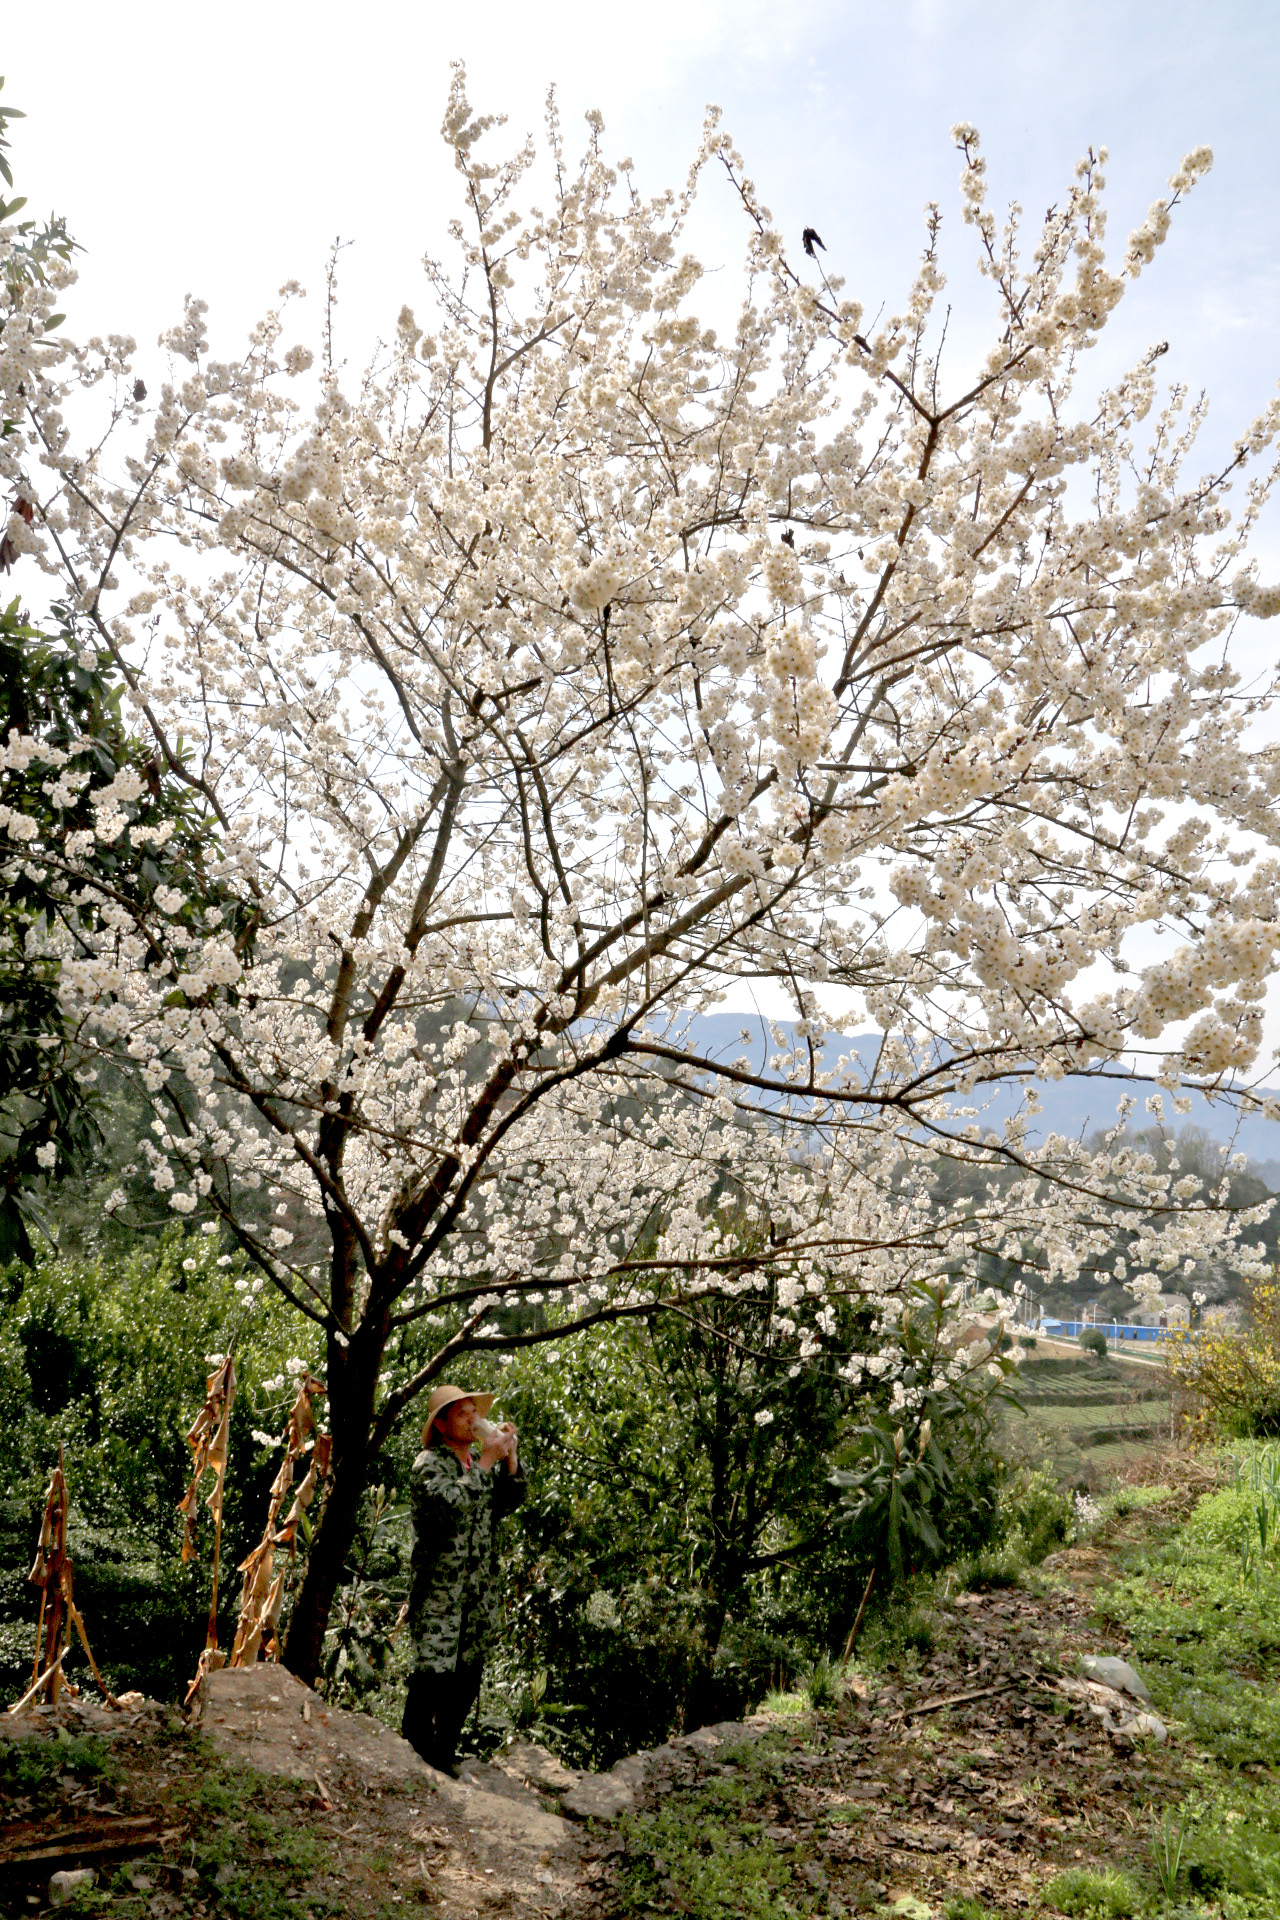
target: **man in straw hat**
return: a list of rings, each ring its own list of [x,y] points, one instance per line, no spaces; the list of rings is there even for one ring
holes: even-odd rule
[[[509,1423],[496,1428],[485,1420],[495,1397],[445,1384],[436,1388],[429,1398],[422,1450],[412,1465],[410,1495],[415,1538],[408,1620],[414,1652],[402,1726],[403,1734],[430,1765],[451,1774],[456,1772],[456,1745],[465,1720],[478,1695],[485,1651],[496,1628],[500,1607],[496,1546],[496,1524],[524,1498],[525,1482],[518,1466],[516,1429]]]

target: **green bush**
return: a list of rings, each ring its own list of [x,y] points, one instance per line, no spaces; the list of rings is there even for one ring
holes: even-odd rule
[[[1070,1494],[1060,1489],[1050,1469],[1043,1466],[1035,1470],[1023,1468],[1009,1478],[1000,1493],[1000,1520],[1004,1536],[1017,1535],[1026,1564],[1037,1565],[1051,1552],[1066,1544],[1072,1535],[1073,1502]]]
[[[1108,1353],[1108,1344],[1106,1336],[1098,1327],[1086,1327],[1080,1332],[1078,1343],[1082,1351],[1094,1353],[1100,1360],[1105,1360]]]

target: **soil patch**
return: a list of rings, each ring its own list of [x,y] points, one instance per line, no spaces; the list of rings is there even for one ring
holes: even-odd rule
[[[1021,1590],[962,1594],[939,1615],[935,1650],[823,1713],[775,1717],[770,1733],[749,1752],[736,1748],[726,1728],[714,1749],[664,1753],[653,1762],[637,1801],[638,1820],[596,1836],[581,1913],[685,1912],[700,1830],[718,1832],[720,1849],[750,1847],[768,1854],[772,1891],[801,1913],[841,1915],[915,1898],[931,1913],[960,1896],[1010,1912],[1029,1907],[1054,1871],[1086,1862],[1122,1865],[1141,1856],[1147,1840],[1146,1808],[1177,1799],[1180,1759],[1172,1746],[1110,1734],[1078,1684],[1063,1688],[1080,1654],[1125,1652],[1114,1636],[1106,1645],[1090,1622],[1088,1599],[1069,1586],[1034,1595]],[[688,1857],[676,1857],[686,1829]]]

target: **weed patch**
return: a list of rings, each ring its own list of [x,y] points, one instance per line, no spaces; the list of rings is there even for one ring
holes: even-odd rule
[[[1101,1872],[1082,1868],[1072,1868],[1058,1873],[1045,1890],[1044,1901],[1053,1911],[1078,1920],[1127,1920],[1140,1914],[1144,1903],[1140,1889],[1128,1875],[1114,1870]]]
[[[631,1816],[622,1823],[626,1852],[612,1910],[619,1920],[627,1916],[682,1914],[694,1920],[793,1920],[822,1910],[805,1877],[809,1856],[802,1846],[782,1851],[765,1831],[768,1806],[780,1772],[776,1751],[767,1741],[740,1757],[737,1765],[693,1792],[663,1797],[652,1811]]]
[[[1255,1522],[1253,1490],[1242,1486],[1204,1495],[1183,1527],[1147,1540],[1123,1577],[1098,1593],[1098,1614],[1127,1636],[1163,1716],[1184,1729],[1202,1758],[1234,1770],[1254,1764],[1280,1765],[1280,1569],[1276,1554],[1256,1554],[1245,1572],[1240,1550]]]

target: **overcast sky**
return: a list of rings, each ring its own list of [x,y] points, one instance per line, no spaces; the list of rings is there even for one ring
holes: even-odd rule
[[[957,218],[954,121],[980,126],[997,202],[1016,195],[1036,221],[1067,187],[1078,156],[1105,143],[1115,251],[1190,146],[1212,145],[1216,166],[1178,215],[1172,239],[1126,302],[1098,375],[1168,338],[1165,373],[1213,396],[1206,460],[1268,400],[1280,369],[1280,9],[1274,0],[1019,0],[734,0],[442,5],[435,1],[218,0],[215,6],[64,0],[57,6],[9,8],[0,45],[6,100],[29,114],[13,131],[14,178],[35,212],[64,212],[83,247],[80,288],[68,300],[73,332],[131,332],[146,349],[192,290],[209,300],[214,346],[230,350],[288,277],[318,290],[330,241],[348,239],[341,318],[353,360],[421,294],[420,255],[442,250],[457,188],[438,132],[453,58],[466,60],[474,105],[509,114],[513,136],[539,130],[545,88],[555,81],[570,147],[588,107],[603,111],[611,156],[632,155],[645,191],[682,179],[708,102],[717,102],[764,198],[794,241],[807,223],[824,235],[828,262],[870,313],[903,298],[920,242],[922,203],[937,198],[949,220],[946,260],[963,267],[974,243]],[[708,264],[735,264],[741,250],[727,195],[713,195],[701,245]],[[953,272],[960,341],[988,298]]]
[[[1113,237],[1119,247],[1189,146],[1210,143],[1217,165],[1179,217],[1173,240],[1128,305],[1119,345],[1127,352],[1169,337],[1168,374],[1212,391],[1216,434],[1225,440],[1268,397],[1280,365],[1280,171],[1275,109],[1280,73],[1280,11],[1273,0],[1079,0],[1071,5],[1032,0],[770,0],[646,0],[646,4],[438,4],[436,0],[220,1],[214,6],[64,0],[58,7],[9,8],[0,49],[8,99],[30,115],[15,131],[15,163],[33,209],[64,211],[86,250],[72,318],[77,330],[130,331],[146,346],[177,314],[188,289],[209,298],[215,338],[231,344],[289,276],[316,289],[329,241],[349,238],[343,315],[353,356],[416,295],[420,254],[441,247],[455,186],[438,132],[452,58],[465,58],[477,107],[508,112],[514,135],[538,128],[546,85],[556,81],[570,138],[588,106],[604,111],[612,153],[633,155],[646,188],[678,181],[696,142],[705,103],[719,103],[764,197],[790,232],[817,225],[834,264],[869,311],[901,298],[918,245],[925,199],[954,214],[957,164],[948,129],[962,117],[981,127],[997,197],[1016,195],[1038,220],[1089,143],[1109,145]],[[724,260],[739,255],[725,205]],[[953,217],[951,248],[972,246]]]

